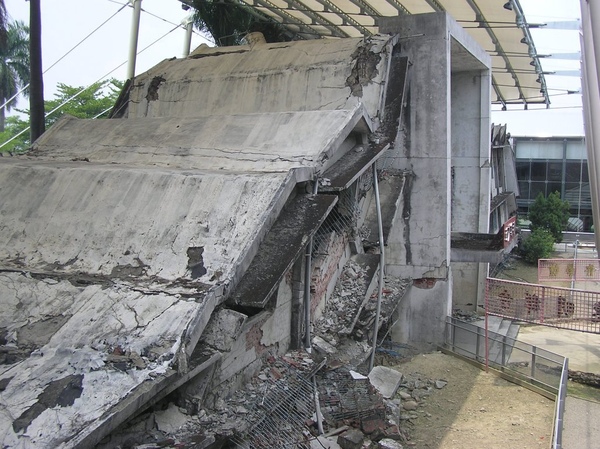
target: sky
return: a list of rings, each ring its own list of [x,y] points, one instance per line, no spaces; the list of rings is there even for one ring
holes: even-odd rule
[[[126,78],[132,16],[132,8],[122,8],[126,0],[42,0],[42,24],[44,83],[45,99],[53,99],[58,81],[73,86],[87,86],[103,78],[112,77],[122,80]],[[546,110],[544,105],[532,106],[526,111],[520,106],[510,106],[508,111],[501,111],[499,107],[492,106],[491,122],[498,124],[507,124],[509,133],[516,136],[582,136],[584,132],[581,94],[566,94],[568,90],[579,91],[582,84],[579,77],[556,75],[546,75],[551,101],[551,108]],[[136,74],[142,73],[166,58],[181,57],[183,53],[185,30],[180,25],[189,15],[178,0],[143,0],[138,50],[143,52],[137,57]],[[547,23],[577,20],[580,15],[579,0],[519,0],[528,23]],[[578,30],[530,29],[538,54],[575,53],[580,49]],[[5,0],[10,19],[29,21],[29,3],[25,0]],[[541,64],[544,71],[580,70],[579,60],[558,60],[554,58],[543,58]],[[192,39],[192,49],[203,43],[211,45],[210,40],[196,32]],[[21,100],[18,107],[28,108],[27,100]],[[101,28],[88,37],[97,27]]]

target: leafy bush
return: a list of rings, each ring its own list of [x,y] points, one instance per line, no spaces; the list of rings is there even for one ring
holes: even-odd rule
[[[561,200],[559,192],[550,193],[547,198],[540,192],[534,202],[530,207],[528,219],[531,221],[531,230],[542,229],[550,232],[557,243],[562,241],[562,233],[566,228],[569,216],[569,202]]]
[[[531,233],[528,238],[524,240],[521,246],[521,252],[524,259],[531,264],[537,264],[538,259],[547,258],[549,257],[553,250],[554,239],[552,235],[549,231],[542,229],[534,229]]]

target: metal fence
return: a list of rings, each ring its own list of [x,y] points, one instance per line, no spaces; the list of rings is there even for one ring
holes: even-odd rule
[[[568,359],[562,356],[491,331],[486,332],[485,328],[447,316],[445,347],[454,353],[492,367],[515,378],[540,388],[556,396],[555,422],[552,448],[557,449],[562,448],[562,427],[568,375]]]
[[[600,281],[600,259],[538,259],[538,282],[567,281]]]
[[[531,323],[591,333],[600,333],[600,292],[596,292],[516,282],[492,278],[488,278],[486,289],[486,310],[488,314]]]

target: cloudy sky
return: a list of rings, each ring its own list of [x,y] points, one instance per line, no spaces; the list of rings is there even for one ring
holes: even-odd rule
[[[123,6],[126,0],[42,0],[43,65],[46,72],[44,77],[46,98],[52,98],[56,90],[56,84],[60,82],[75,86],[86,86],[106,77],[125,79],[132,17],[132,8]],[[534,105],[527,112],[518,107],[505,112],[493,108],[491,120],[495,123],[507,123],[512,135],[553,135],[558,136],[583,135],[583,124],[581,108],[581,94],[567,94],[567,90],[578,91],[581,83],[579,77],[559,75],[546,75],[552,103],[549,110],[534,111]],[[141,73],[166,58],[182,56],[185,32],[180,25],[189,14],[181,8],[179,0],[143,0],[138,51],[143,50],[137,59],[136,73]],[[520,0],[528,23],[549,23],[578,20],[580,14],[579,0]],[[548,27],[531,30],[539,55],[579,52],[579,34],[577,30],[561,30]],[[542,59],[543,70],[558,72],[579,70],[579,60]],[[28,22],[29,4],[26,0],[6,0],[7,11],[12,19]],[[192,41],[192,48],[209,41],[196,32]],[[27,107],[26,102],[20,101],[20,107]]]

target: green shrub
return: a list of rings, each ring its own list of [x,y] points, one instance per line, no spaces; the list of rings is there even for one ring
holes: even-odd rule
[[[561,200],[559,192],[552,192],[547,198],[541,193],[537,196],[534,202],[530,207],[529,212],[529,219],[531,223],[530,229],[533,231],[537,229],[543,229],[550,232],[557,243],[562,242],[562,233],[566,228],[569,216],[569,202]]]
[[[536,229],[530,233],[528,238],[524,240],[521,246],[521,252],[523,257],[528,263],[537,264],[538,259],[548,258],[553,251],[554,239],[552,235],[549,231],[541,229]]]

